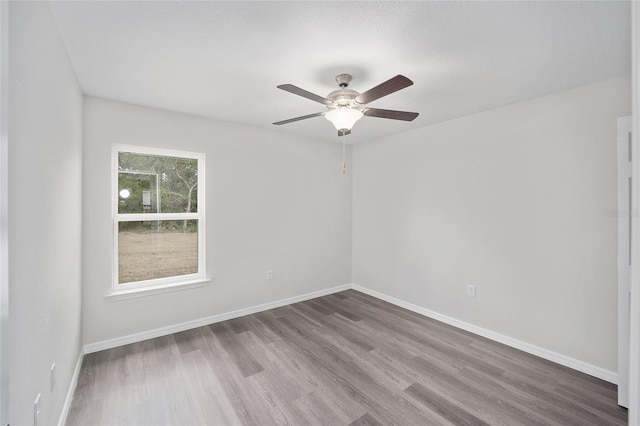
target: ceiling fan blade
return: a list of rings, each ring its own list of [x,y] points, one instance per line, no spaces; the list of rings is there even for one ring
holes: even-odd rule
[[[420,113],[402,111],[381,109],[372,108],[368,108],[362,111],[365,116],[381,118],[393,119],[397,120],[410,121],[414,120]]]
[[[363,105],[400,90],[414,84],[411,80],[402,75],[398,75],[367,91],[357,96],[355,99],[356,103]]]
[[[298,117],[293,118],[273,123],[275,125],[281,125],[290,123],[298,121],[315,117],[322,116],[324,115],[324,112],[318,112],[320,113],[316,113]]]
[[[325,98],[290,84],[284,84],[276,87],[283,90],[306,98],[311,100],[325,105],[329,105],[333,103],[331,100]]]

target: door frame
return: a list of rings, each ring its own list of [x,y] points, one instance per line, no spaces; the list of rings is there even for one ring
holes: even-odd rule
[[[617,205],[618,237],[618,353],[618,404],[624,407],[628,407],[629,401],[629,373],[630,305],[630,293],[632,253],[631,246],[632,238],[631,234],[633,217],[632,210],[632,191],[635,186],[632,176],[633,171],[632,152],[632,116],[618,118],[617,125],[617,146],[618,200]]]
[[[640,232],[638,218],[633,216],[632,245],[631,295],[630,318],[630,343],[629,386],[629,425],[640,425],[640,294]],[[632,42],[632,135],[640,135],[640,9],[640,5],[636,2],[631,2]],[[632,141],[633,157],[633,178],[634,182],[640,182],[640,170],[638,146],[638,137],[634,137]],[[633,193],[633,206],[632,211],[636,211],[640,206],[640,196],[639,185],[635,185]]]
[[[9,370],[8,366],[9,316],[9,310],[8,237],[8,91],[9,27],[9,2],[0,1],[0,424],[5,425],[9,424]]]

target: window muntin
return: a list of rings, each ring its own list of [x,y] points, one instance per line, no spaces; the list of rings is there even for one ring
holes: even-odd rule
[[[204,241],[204,154],[132,146],[114,145],[114,182],[113,186],[114,208],[114,267],[113,290],[190,283],[205,278]]]

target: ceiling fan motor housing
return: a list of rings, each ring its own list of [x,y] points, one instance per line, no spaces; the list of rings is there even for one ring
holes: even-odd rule
[[[335,79],[340,87],[341,88],[333,91],[327,95],[327,99],[333,101],[333,104],[327,106],[330,109],[343,108],[348,107],[352,108],[357,106],[354,99],[359,95],[359,92],[347,88],[352,79],[352,75],[344,73],[337,75]]]
[[[355,99],[360,93],[352,89],[345,88],[341,88],[333,91],[327,95],[327,99],[328,99],[334,102],[326,107],[330,109],[346,107],[356,107]]]

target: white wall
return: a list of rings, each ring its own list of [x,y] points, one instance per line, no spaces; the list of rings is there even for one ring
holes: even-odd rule
[[[351,174],[341,175],[342,149],[338,144],[306,139],[282,133],[87,97],[84,106],[84,245],[83,270],[84,344],[90,344],[210,316],[349,283],[351,278]],[[114,143],[166,148],[206,153],[207,272],[214,280],[205,287],[118,301],[104,299],[111,286],[112,273],[111,150]],[[274,280],[266,281],[266,270],[273,270]]]
[[[81,348],[81,268],[82,96],[65,49],[62,44],[48,5],[40,2],[11,2],[9,8],[9,210],[9,283],[10,334],[9,338],[10,420],[11,425],[33,424],[33,405],[37,394],[41,393],[40,425],[57,423]],[[49,368],[54,361],[57,366],[56,387],[50,393]]]
[[[611,371],[617,371],[617,318],[616,219],[605,214],[616,209],[616,118],[631,114],[629,77],[622,77],[434,125],[353,148],[353,277],[354,283],[448,316]],[[466,296],[466,285],[477,285],[477,298]]]

